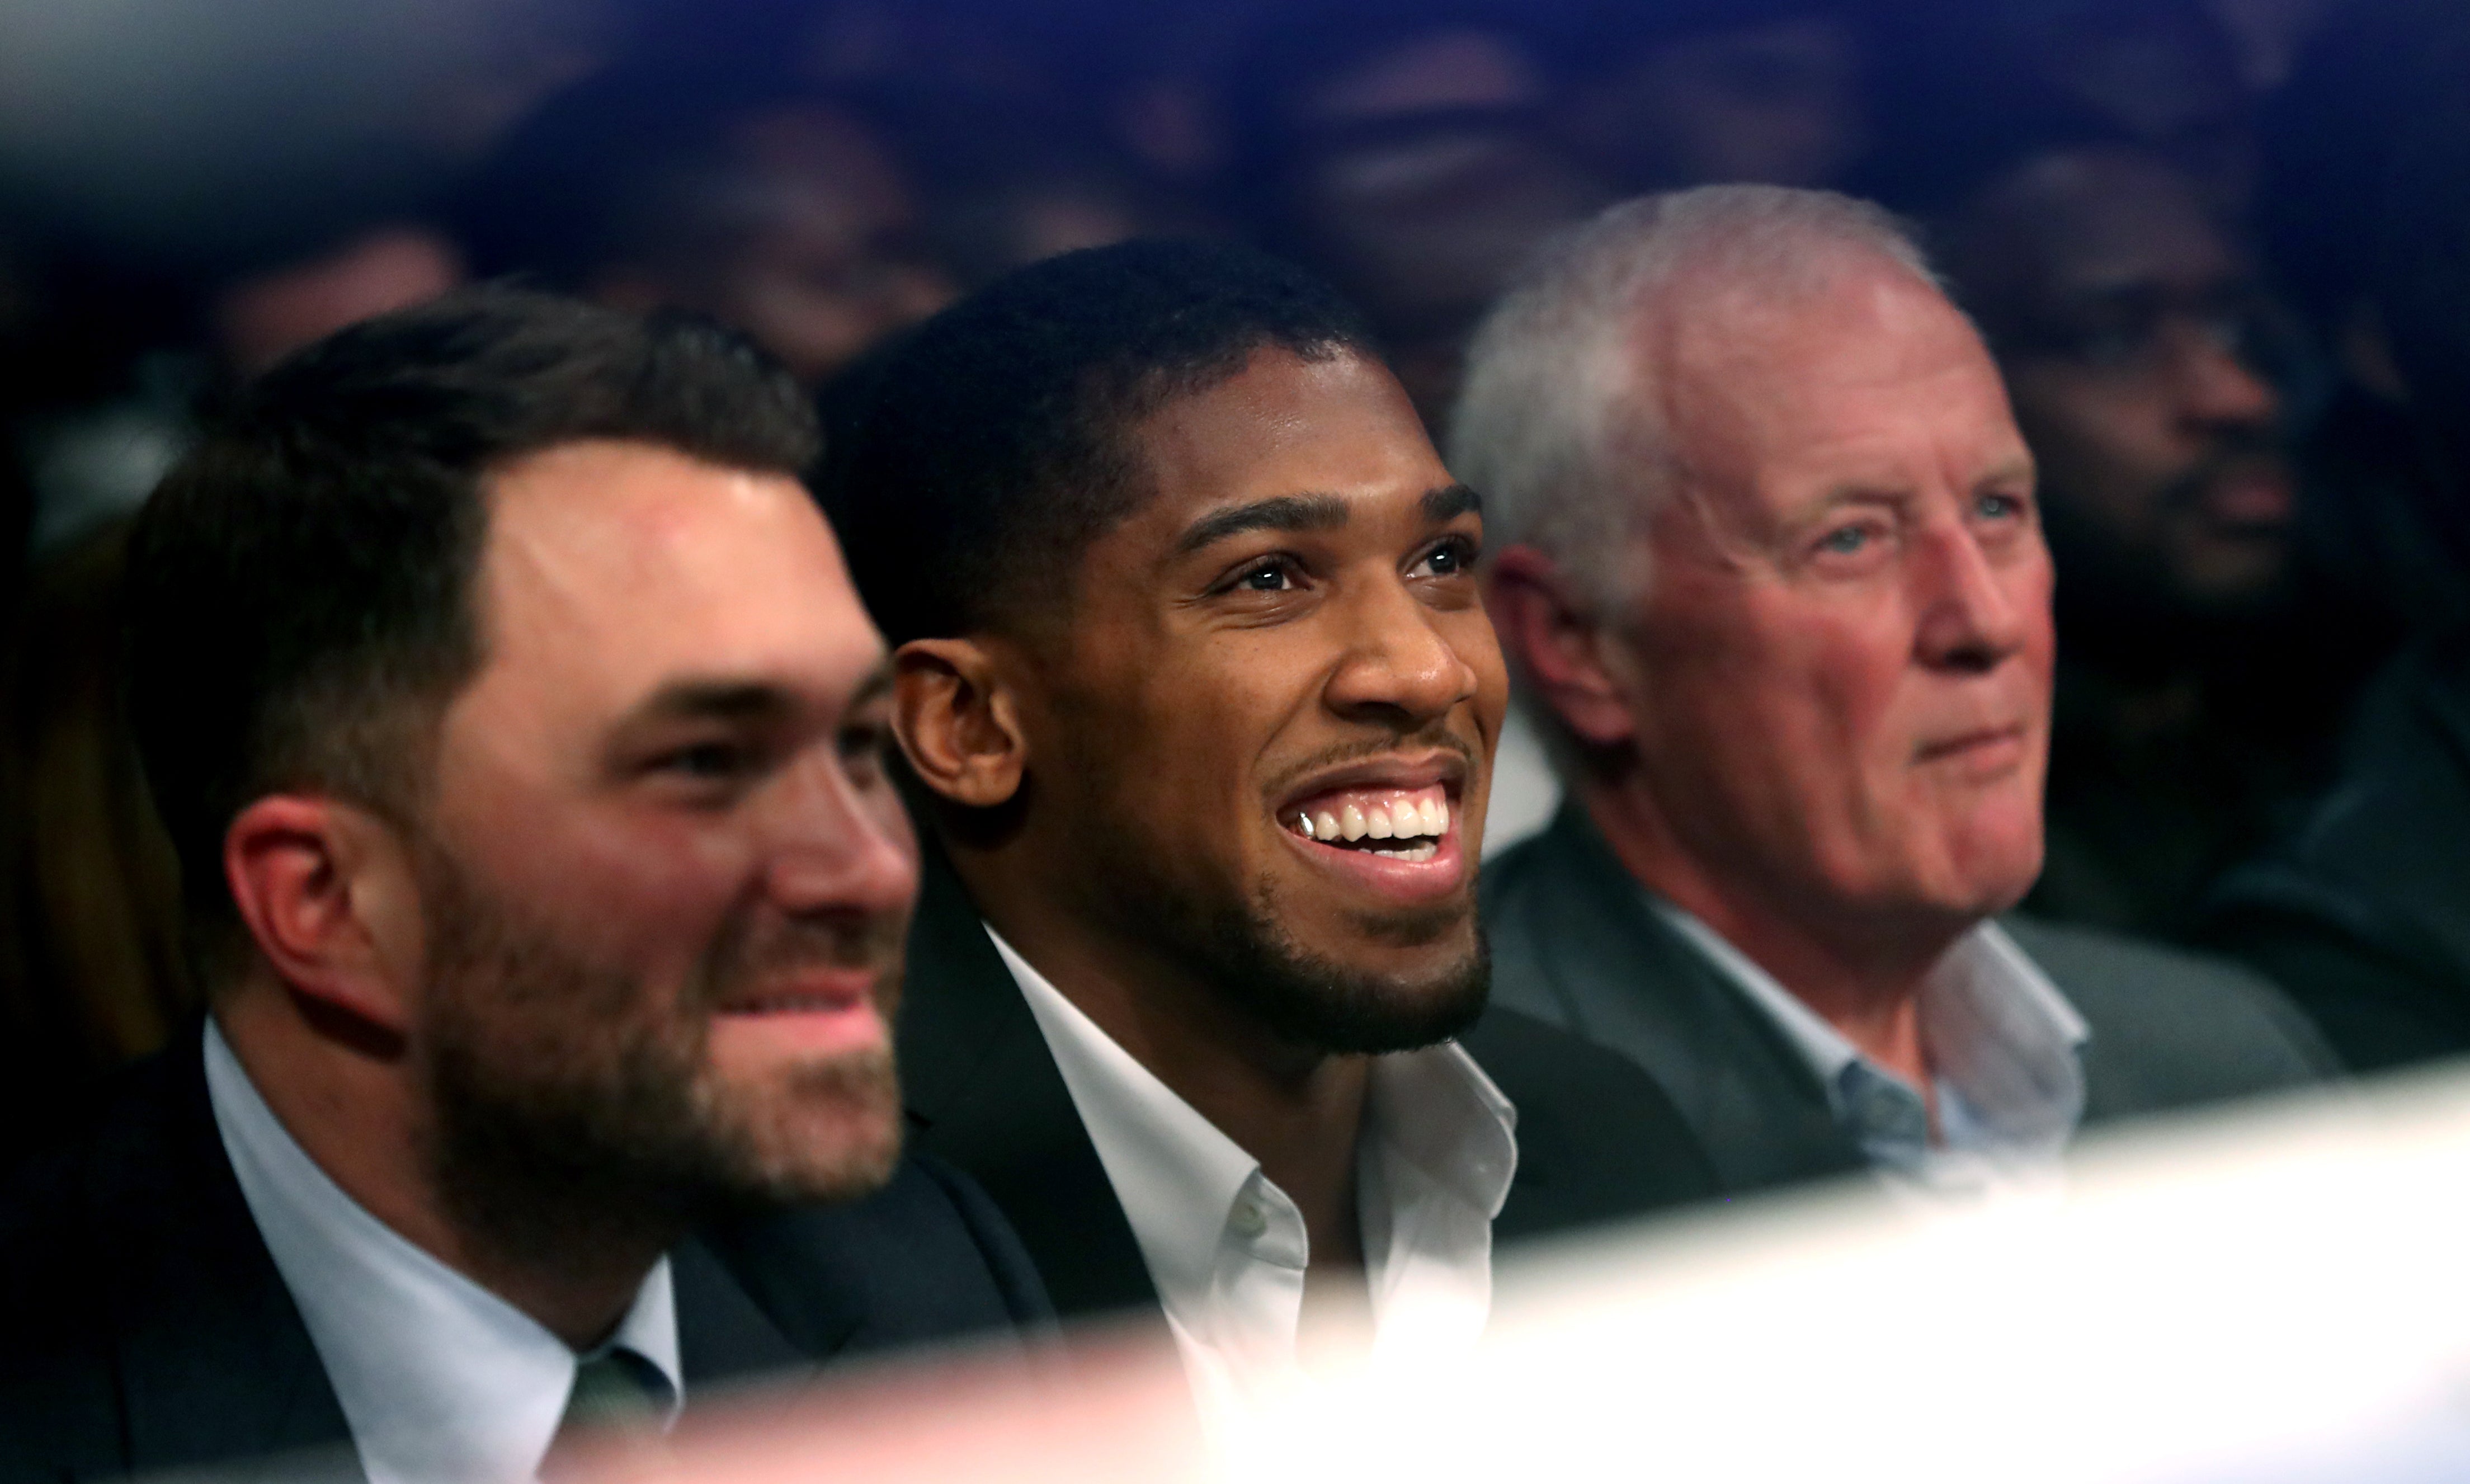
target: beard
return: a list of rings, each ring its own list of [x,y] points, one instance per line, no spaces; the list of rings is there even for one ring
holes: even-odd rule
[[[1404,947],[1422,947],[1460,931],[1470,939],[1466,954],[1431,976],[1416,981],[1351,966],[1303,944],[1287,927],[1274,893],[1266,885],[1250,896],[1232,892],[1213,898],[1181,887],[1156,869],[1153,850],[1120,823],[1088,830],[1082,855],[1096,864],[1101,899],[1111,903],[1119,924],[1245,1011],[1287,1044],[1336,1055],[1372,1055],[1417,1049],[1455,1037],[1480,1017],[1488,998],[1490,965],[1487,945],[1467,906],[1444,906],[1358,917],[1354,928],[1365,940]]]
[[[422,1023],[435,1126],[431,1156],[439,1188],[464,1219],[516,1249],[553,1249],[582,1221],[610,1217],[679,1226],[724,1206],[851,1199],[882,1186],[899,1158],[900,1101],[892,1057],[884,1049],[794,1062],[757,1082],[726,1078],[710,1059],[713,1016],[738,984],[822,954],[847,963],[853,945],[781,941],[757,949],[742,926],[722,934],[686,985],[664,992],[629,971],[586,960],[549,931],[508,911],[441,851],[430,849],[421,870],[430,956]],[[898,923],[864,930],[891,940],[854,945],[876,961],[897,964]],[[884,974],[879,1010],[889,1020],[897,999],[897,974]]]

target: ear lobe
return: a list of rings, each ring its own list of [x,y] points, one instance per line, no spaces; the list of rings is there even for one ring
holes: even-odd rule
[[[408,986],[420,970],[418,902],[407,860],[390,827],[364,811],[332,800],[302,796],[268,796],[242,810],[225,833],[223,866],[234,901],[257,948],[288,988],[321,1009],[402,1038],[408,1032],[411,1014]]]
[[[1495,556],[1486,586],[1486,605],[1504,650],[1526,682],[1577,739],[1595,747],[1613,747],[1629,740],[1636,729],[1621,687],[1606,661],[1607,638],[1592,608],[1574,597],[1570,581],[1551,559],[1532,546],[1513,545]]]
[[[913,639],[895,654],[894,727],[912,770],[928,788],[956,803],[975,808],[992,808],[1010,801],[1019,790],[1027,764],[1027,750],[1014,697],[992,656],[980,643],[966,639]]]

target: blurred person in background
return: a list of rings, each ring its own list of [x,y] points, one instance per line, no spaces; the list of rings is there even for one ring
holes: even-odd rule
[[[1485,490],[1501,548],[1489,567],[1489,605],[1563,766],[1572,800],[1551,827],[1486,868],[1485,911],[1500,1002],[1574,1029],[1650,1069],[1687,1114],[1730,1191],[1867,1169],[1923,1197],[1966,1198],[2045,1187],[2080,1125],[2309,1083],[2331,1065],[2302,1020],[2271,987],[2231,966],[2100,934],[2006,918],[2039,873],[2054,638],[2034,465],[1990,355],[1901,229],[1878,208],[1829,194],[1748,186],[1705,188],[1619,206],[1539,265],[1479,335],[1453,433],[1454,468]]]
[[[147,507],[129,544],[130,710],[148,779],[178,853],[193,961],[211,1012],[120,1083],[94,1131],[23,1170],[0,1203],[0,1475],[104,1479],[344,1446],[338,1469],[383,1483],[529,1478],[593,1435],[642,1446],[707,1385],[867,1350],[1010,1329],[1046,1312],[1026,1259],[980,1194],[949,1171],[904,1161],[889,1032],[917,876],[913,841],[882,758],[885,657],[800,474],[816,453],[815,419],[800,387],[727,332],[537,296],[482,292],[351,329],[282,363],[241,393]]]
[[[2183,937],[2211,881],[2288,830],[2328,779],[2335,738],[2358,682],[2379,660],[2342,607],[2305,580],[2288,383],[2296,370],[2294,324],[2266,290],[2249,252],[2207,213],[2195,183],[2169,162],[2132,145],[2062,144],[2019,154],[1937,218],[1944,267],[1996,357],[2038,471],[2041,522],[2060,574],[2056,602],[2060,652],[2049,776],[2046,867],[2027,907],[2050,917],[2141,933]]]
[[[2062,128],[2107,134],[2144,146],[2187,174],[2209,210],[2235,217],[2250,205],[2257,174],[2257,123],[2238,47],[2205,0],[1900,0],[1867,7],[1875,39],[1874,97],[1878,144],[1871,161],[1884,175],[1857,174],[1855,185],[1883,197],[1917,171],[1969,176],[2016,152],[2016,143]]]
[[[2378,1070],[2470,1052],[2470,638],[2458,628],[2432,636],[2399,659],[2375,681],[2346,748],[2340,780],[2293,841],[2223,883],[2206,925],[2207,937],[2285,984],[2354,1067]],[[2382,115],[2393,131],[2378,151],[2362,279],[2427,476],[2426,527],[2450,562],[2470,570],[2470,105],[2458,84],[2470,58],[2470,15],[2449,9],[2416,12],[2414,60]]]
[[[917,182],[881,128],[852,100],[779,71],[649,59],[611,67],[554,96],[514,128],[460,194],[461,235],[479,275],[519,275],[541,285],[639,312],[664,305],[702,312],[751,336],[809,386],[819,386],[881,337],[936,311],[954,290],[927,250]]]
[[[461,273],[453,248],[434,229],[405,221],[361,225],[339,235],[266,247],[256,263],[228,267],[202,291],[203,348],[194,355],[156,353],[142,393],[58,416],[35,429],[39,546],[29,559],[26,604],[2,630],[8,652],[0,671],[0,1025],[7,1026],[3,1164],[62,1137],[82,1121],[108,1073],[157,1049],[198,1008],[180,950],[174,859],[142,780],[123,707],[120,635],[128,513],[192,437],[198,401],[218,398],[291,352],[367,316],[426,301],[454,287]]]
[[[1454,393],[1466,335],[1524,258],[1551,234],[1576,224],[1611,199],[1613,193],[1552,133],[1550,47],[1521,31],[1533,18],[1483,0],[1384,0],[1336,7],[1306,2],[1281,4],[1263,20],[1226,74],[1235,122],[1230,182],[1232,215],[1272,248],[1317,269],[1368,313],[1399,377],[1430,425],[1437,428]]]
[[[1628,193],[1726,181],[1821,187],[1840,183],[1869,146],[1866,40],[1854,7],[1821,0],[1691,0],[1680,5],[1601,7],[1571,53],[1575,73],[1561,109],[1565,129],[1597,171]]]
[[[1299,269],[1234,245],[1142,242],[1053,259],[998,281],[898,341],[833,418],[821,486],[863,592],[897,648],[896,727],[933,833],[898,1041],[917,1144],[977,1175],[1020,1231],[1063,1314],[1145,1311],[1180,1351],[1206,1423],[1222,1421],[1285,1387],[1314,1359],[1316,1331],[1360,1332],[1375,1362],[1427,1364],[1474,1343],[1489,1313],[1494,1244],[1712,1196],[1707,1171],[1667,1101],[1622,1060],[1519,1015],[1485,1011],[1486,963],[1475,914],[1475,860],[1506,683],[1471,570],[1483,536],[1477,499],[1447,474],[1356,311]]]

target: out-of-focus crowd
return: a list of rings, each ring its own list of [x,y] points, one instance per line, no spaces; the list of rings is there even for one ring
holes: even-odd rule
[[[1425,419],[1442,432],[1469,334],[1519,265],[1552,236],[1638,193],[1727,180],[1830,187],[1876,199],[1915,221],[1999,359],[2035,460],[2059,578],[2060,661],[2044,874],[2026,907],[2045,917],[2231,948],[2284,983],[2363,1069],[2470,1047],[2470,997],[2445,998],[2445,975],[2470,976],[2470,859],[2436,813],[2351,824],[2316,812],[2341,779],[2345,734],[2422,751],[2470,743],[2440,711],[2445,637],[2470,616],[2470,493],[2459,488],[2470,387],[2470,15],[2442,0],[1312,0],[1172,6],[813,3],[579,7],[571,37],[420,165],[290,206],[193,254],[128,251],[46,215],[37,190],[0,196],[0,559],[12,576],[0,718],[0,1155],[50,1141],[116,1064],[156,1046],[191,1014],[172,861],[126,738],[115,666],[121,543],[129,515],[186,445],[195,411],[288,353],[352,320],[507,275],[629,309],[693,309],[749,333],[822,396],[871,345],[1006,270],[1063,250],[1148,235],[1235,236],[1314,267],[1366,311]],[[2365,972],[2390,987],[2372,1013],[2310,989]],[[2409,901],[2377,885],[2408,858]]]

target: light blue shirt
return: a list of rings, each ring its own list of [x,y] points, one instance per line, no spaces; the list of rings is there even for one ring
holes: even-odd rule
[[[262,1098],[211,1021],[204,1037],[205,1073],[215,1121],[248,1208],[314,1342],[370,1484],[509,1484],[534,1478],[562,1419],[578,1363],[576,1353],[533,1319],[402,1237],[343,1192],[295,1142]],[[671,1419],[683,1391],[672,1283],[666,1258],[654,1266],[612,1337],[594,1356],[621,1346],[649,1360],[669,1385]]]
[[[1940,1116],[1934,1141],[1927,1104],[1919,1089],[1865,1055],[1828,1022],[1729,941],[1689,912],[1650,893],[1650,906],[1723,971],[1725,977],[1784,1033],[1824,1084],[1834,1120],[1890,1183],[1932,1194],[1973,1196],[2048,1178],[2082,1121],[2086,1093],[2080,1054],[2089,1029],[2062,994],[1993,920],[1982,922],[1956,941],[1923,981],[1917,1009],[1922,1047],[1932,1072]]]

